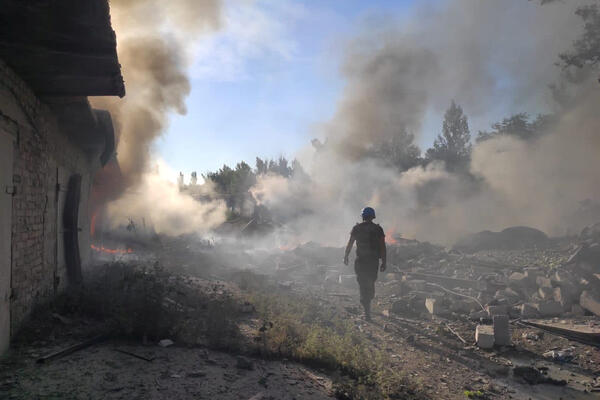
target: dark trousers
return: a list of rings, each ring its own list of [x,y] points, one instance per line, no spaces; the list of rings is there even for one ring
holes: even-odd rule
[[[373,258],[357,257],[355,261],[355,271],[360,290],[360,301],[363,306],[368,306],[375,295],[375,283],[378,274],[379,260],[378,258]]]

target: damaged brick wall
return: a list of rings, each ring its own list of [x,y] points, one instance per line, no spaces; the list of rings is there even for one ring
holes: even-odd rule
[[[87,197],[93,164],[83,151],[71,143],[65,134],[60,131],[55,117],[50,110],[13,71],[0,60],[0,116],[10,121],[15,128],[13,175],[14,193],[12,203],[12,263],[11,331],[14,335],[36,305],[47,302],[66,287],[66,266],[60,262],[61,223],[57,217],[60,216],[57,185],[57,176],[78,173],[83,176],[82,199],[80,209],[83,243],[87,243]],[[89,246],[80,249],[83,259],[87,259]]]

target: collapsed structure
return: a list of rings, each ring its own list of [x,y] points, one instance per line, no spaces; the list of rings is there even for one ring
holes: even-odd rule
[[[124,96],[125,90],[116,51],[116,36],[111,26],[109,7],[107,0],[80,0],[28,2],[4,1],[0,14],[0,354],[6,350],[10,342],[36,304],[46,302],[71,284],[80,282],[82,265],[88,263],[90,250],[88,200],[94,175],[114,154],[115,140],[111,116],[107,111],[92,109],[86,96]]]

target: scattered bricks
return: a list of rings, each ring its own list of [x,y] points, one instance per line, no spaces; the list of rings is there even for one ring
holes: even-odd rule
[[[508,313],[508,306],[506,305],[489,305],[485,307],[489,317],[492,317],[496,315],[507,315]]]
[[[528,303],[525,303],[521,305],[520,309],[521,317],[524,318],[534,318],[538,316],[538,310],[536,306],[532,304]]]
[[[509,325],[509,317],[506,315],[495,315],[493,318],[493,322],[494,344],[502,346],[507,346],[511,344],[511,339]]]
[[[425,301],[425,306],[428,312],[432,315],[441,315],[445,314],[447,310],[442,306],[440,301],[438,299],[432,298],[427,298]]]
[[[549,301],[544,301],[537,304],[537,309],[539,313],[542,317],[553,317],[561,315],[563,312],[563,306],[558,302],[554,300],[547,300]]]
[[[600,299],[596,296],[592,294],[587,291],[582,291],[580,298],[580,305],[582,308],[587,310],[600,317]]]
[[[536,278],[536,283],[539,288],[552,288],[551,280],[548,278],[540,276]]]
[[[494,330],[492,326],[484,325],[477,325],[476,329],[475,338],[478,347],[485,349],[489,349],[493,348],[494,344]]]

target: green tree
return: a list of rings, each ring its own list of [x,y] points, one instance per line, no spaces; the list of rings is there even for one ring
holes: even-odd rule
[[[422,164],[421,151],[414,143],[414,135],[410,134],[405,130],[401,130],[395,135],[382,141],[374,146],[372,150],[372,156],[382,161],[387,164],[397,168],[401,172],[405,171],[411,168]]]
[[[467,169],[470,158],[471,152],[470,133],[467,118],[463,111],[462,107],[452,101],[450,106],[445,113],[442,130],[442,134],[437,136],[434,142],[433,147],[427,150],[426,157],[427,161],[439,160],[444,161],[448,170],[451,171]]]
[[[538,115],[536,119],[532,121],[530,116],[526,113],[520,113],[504,119],[502,121],[492,124],[492,131],[479,131],[476,140],[477,143],[499,136],[505,135],[514,136],[524,140],[531,140],[536,138],[543,134],[551,123],[554,118],[550,115]]]
[[[230,168],[229,166],[225,165],[216,172],[209,172],[203,175],[205,180],[210,180],[215,183],[216,189],[218,193],[225,201],[232,214],[240,213],[243,208],[244,202],[247,201],[249,188],[253,186],[256,182],[256,177],[251,167],[246,163],[242,161],[236,165],[235,169]]]

